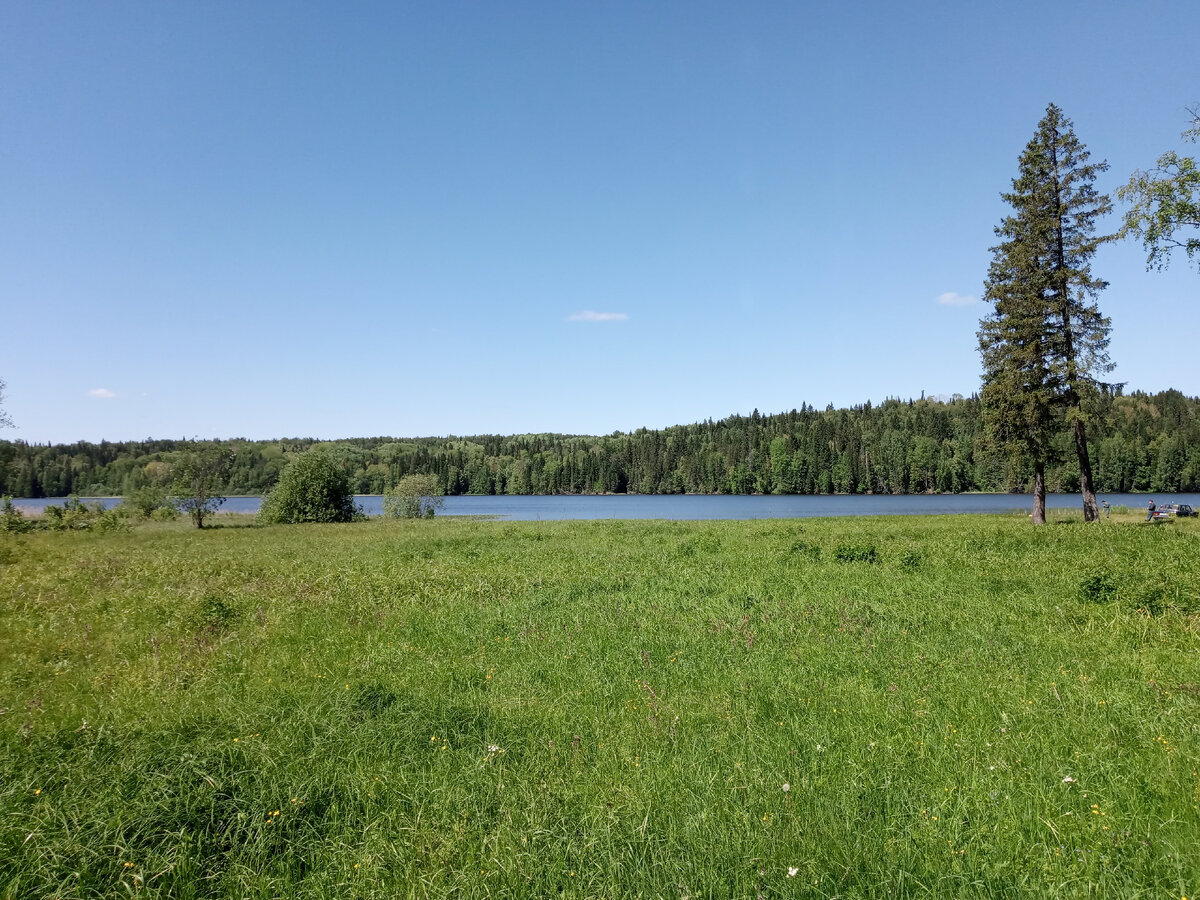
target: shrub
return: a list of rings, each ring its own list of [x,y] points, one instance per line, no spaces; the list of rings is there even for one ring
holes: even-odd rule
[[[121,507],[105,510],[102,503],[97,501],[86,503],[75,497],[69,497],[62,506],[48,505],[44,510],[44,516],[41,523],[43,528],[52,531],[70,531],[93,530],[102,532],[126,530],[130,527],[125,510]]]
[[[0,513],[0,531],[14,533],[24,533],[32,530],[34,526],[32,522],[24,518],[20,509],[16,508],[13,504],[11,496],[4,496],[2,509]]]
[[[385,491],[382,501],[384,514],[392,517],[411,518],[423,517],[431,518],[443,504],[441,483],[435,475],[413,475],[404,476],[397,484]]]
[[[276,486],[264,500],[258,516],[260,521],[267,524],[318,522],[324,523],[348,522],[360,517],[361,513],[356,507],[348,475],[329,453],[321,449],[312,449],[296,458],[285,467]]]
[[[167,508],[177,512],[170,499],[168,491],[165,485],[151,484],[136,489],[129,493],[123,500],[123,505],[127,507],[136,515],[142,518],[152,518],[158,510]]]
[[[128,511],[120,506],[109,509],[102,510],[94,523],[95,530],[101,532],[129,531],[132,527]]]

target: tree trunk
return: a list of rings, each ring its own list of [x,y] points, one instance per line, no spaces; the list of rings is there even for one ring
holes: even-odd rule
[[[1075,444],[1080,470],[1080,480],[1085,522],[1098,521],[1099,515],[1092,480],[1092,474],[1082,413],[1081,393],[1078,389],[1078,371],[1070,313],[1069,278],[1064,246],[1063,227],[1064,215],[1061,200],[1062,188],[1058,175],[1058,163],[1057,148],[1051,147],[1051,157],[1054,167],[1055,215],[1055,246],[1057,257],[1057,272],[1062,278],[1056,289],[1058,297],[1064,343],[1063,355],[1066,366],[1067,391],[1064,398],[1069,415],[1074,419],[1073,424]]]
[[[1083,501],[1085,523],[1098,521],[1099,515],[1093,484],[1091,467],[1087,444],[1086,431],[1082,418],[1077,415],[1074,424],[1074,435],[1076,448],[1080,469],[1080,484]]]
[[[1038,460],[1035,465],[1034,490],[1034,504],[1032,518],[1032,525],[1046,525],[1046,499],[1044,461]]]

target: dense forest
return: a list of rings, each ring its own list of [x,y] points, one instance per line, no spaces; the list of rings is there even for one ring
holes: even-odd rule
[[[948,401],[890,399],[881,404],[819,410],[809,406],[775,415],[731,416],[722,420],[597,437],[554,434],[401,439],[387,437],[320,442],[308,439],[222,441],[236,450],[225,491],[231,494],[261,494],[271,489],[288,460],[318,443],[335,450],[359,493],[379,493],[406,474],[436,474],[449,494],[672,493],[901,493],[1028,490],[1031,474],[1029,462],[1007,457],[990,443],[983,427],[979,397],[956,397]],[[1097,491],[1200,491],[1200,400],[1171,390],[1156,394],[1115,394],[1095,398],[1088,425]],[[174,454],[206,442],[150,440],[142,441],[36,445],[0,441],[0,493],[20,497],[122,495],[166,477]],[[1079,477],[1069,432],[1063,431],[1060,450],[1047,467],[1047,487],[1053,491],[1076,491]]]

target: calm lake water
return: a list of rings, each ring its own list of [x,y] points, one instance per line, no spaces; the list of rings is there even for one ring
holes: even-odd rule
[[[484,516],[507,520],[569,520],[638,519],[697,520],[825,517],[832,516],[998,513],[1032,509],[1032,496],[1012,494],[965,494],[957,495],[748,496],[668,495],[557,496],[446,496],[441,515]],[[1163,494],[1104,494],[1097,497],[1113,505],[1144,509],[1151,497],[1159,504],[1186,503],[1200,510],[1200,493]],[[261,497],[231,497],[223,504],[222,512],[257,513]],[[1048,494],[1048,509],[1082,509],[1079,494]],[[381,496],[363,494],[356,499],[369,515],[382,514]],[[50,504],[63,504],[60,499],[14,499],[15,506],[39,510]],[[102,498],[106,506],[118,505],[120,498]]]

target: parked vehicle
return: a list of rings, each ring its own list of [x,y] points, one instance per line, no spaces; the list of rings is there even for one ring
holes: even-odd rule
[[[1156,509],[1152,515],[1152,519],[1164,519],[1174,516],[1187,518],[1199,515],[1189,504],[1167,504]]]

